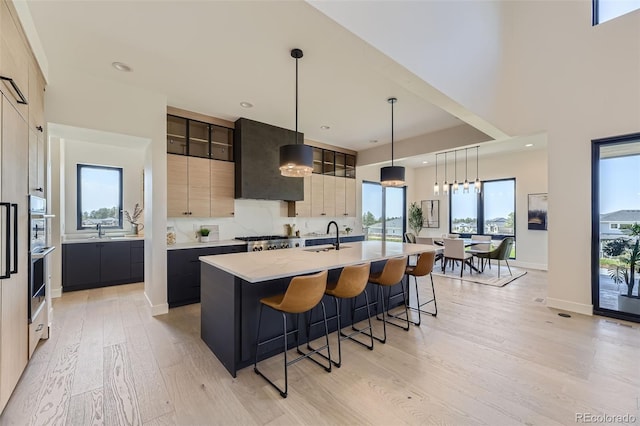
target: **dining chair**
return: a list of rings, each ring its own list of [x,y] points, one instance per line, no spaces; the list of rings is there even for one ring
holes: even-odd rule
[[[410,232],[406,232],[404,235],[406,244],[407,243],[416,243],[416,235]]]
[[[454,267],[454,261],[458,260],[462,261],[460,275],[462,277],[465,266],[468,264],[470,268],[470,273],[472,273],[472,260],[473,256],[465,250],[465,240],[458,238],[444,238],[444,258],[442,270],[445,271],[448,262],[450,261],[452,270]]]
[[[478,259],[478,270],[481,270],[484,265],[482,263],[484,262],[483,258],[478,257],[475,255],[479,253],[483,254],[489,252],[491,249],[491,243],[492,235],[471,235],[471,244],[467,251],[473,255]]]
[[[419,244],[431,245],[435,247],[441,247],[441,245],[436,243],[433,237],[422,237],[416,236],[416,243]],[[443,257],[442,248],[440,248],[436,250],[434,261],[435,262],[441,261]]]
[[[489,267],[491,267],[490,259],[491,261],[493,259],[498,260],[498,278],[500,278],[500,261],[504,260],[508,268],[510,275],[512,274],[508,260],[513,246],[515,241],[513,237],[505,237],[496,248],[486,253],[479,253],[475,255],[482,259],[486,259],[489,263]]]

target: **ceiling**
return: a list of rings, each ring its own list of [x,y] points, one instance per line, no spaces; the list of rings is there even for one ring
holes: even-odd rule
[[[78,72],[141,87],[167,95],[168,105],[233,121],[243,117],[291,129],[295,126],[295,60],[290,57],[290,49],[298,47],[305,52],[299,63],[299,129],[308,139],[356,150],[391,142],[391,108],[386,99],[391,96],[399,98],[395,108],[395,141],[463,124],[458,118],[436,106],[424,94],[428,84],[357,37],[313,7],[303,1],[82,1],[28,1],[28,7],[48,61],[50,85],[56,85],[56,76]],[[126,63],[134,69],[130,74],[118,71],[110,65],[116,61]],[[245,109],[239,105],[249,101],[254,107]],[[469,122],[470,111],[459,115]]]

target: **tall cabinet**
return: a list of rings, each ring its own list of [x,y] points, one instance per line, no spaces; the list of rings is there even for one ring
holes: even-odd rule
[[[167,217],[229,217],[234,215],[234,193],[235,179],[233,157],[233,129],[199,120],[168,114],[167,119]],[[189,115],[194,113],[182,112]],[[207,117],[200,117],[204,121]]]
[[[8,277],[0,279],[0,412],[4,409],[29,359],[30,327],[28,317],[28,285],[30,264],[28,256],[28,193],[45,196],[44,79],[29,47],[11,2],[0,2],[0,74],[3,78],[0,83],[0,199],[4,203],[10,203],[10,224],[6,224],[7,210],[3,208],[0,217],[2,224],[0,228],[0,276],[9,270]],[[8,254],[5,243],[7,236],[10,242]],[[48,307],[40,311],[44,316],[48,315]],[[40,317],[38,321],[48,324],[48,320]],[[39,329],[41,336],[44,330]]]

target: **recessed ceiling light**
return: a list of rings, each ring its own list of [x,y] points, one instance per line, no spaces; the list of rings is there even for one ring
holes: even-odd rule
[[[422,161],[422,164],[428,164],[428,161]]]
[[[252,108],[253,106],[254,105],[248,102],[244,101],[242,102],[240,102],[240,106],[244,108]]]
[[[124,72],[131,72],[133,71],[131,67],[124,63],[120,62],[113,62],[112,65],[116,70]]]
[[[319,127],[323,130],[329,130],[330,128],[331,127],[326,125],[322,125]]]
[[[529,143],[524,146],[526,147],[531,147],[534,145],[531,143]]]
[[[378,140],[370,140],[369,143],[378,143]]]

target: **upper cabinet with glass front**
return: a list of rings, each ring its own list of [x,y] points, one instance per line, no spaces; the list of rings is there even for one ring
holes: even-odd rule
[[[171,115],[167,115],[167,152],[173,154],[185,155],[193,157],[207,158],[228,161],[233,161],[233,129],[196,120]]]
[[[356,156],[322,148],[314,147],[314,160],[313,173],[346,178],[355,178],[355,168]]]

